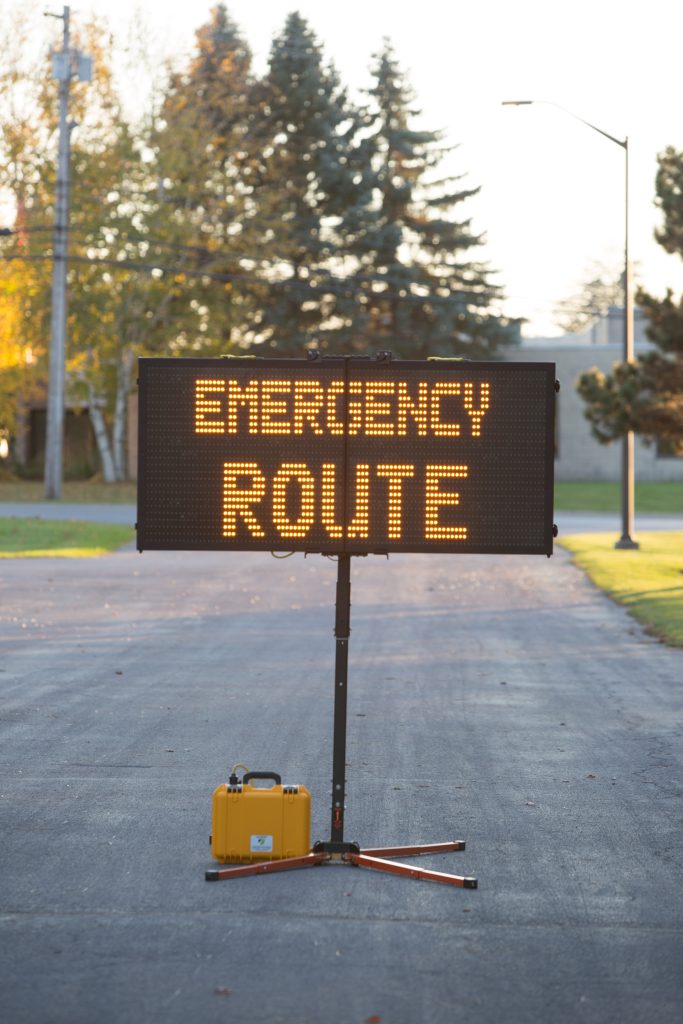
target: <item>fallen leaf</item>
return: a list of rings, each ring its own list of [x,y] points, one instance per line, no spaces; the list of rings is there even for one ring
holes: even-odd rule
[[[223,986],[216,986],[214,989],[214,995],[229,996],[233,993],[231,989]]]
[[[593,774],[590,773],[586,775],[586,778],[590,779],[594,779],[597,777]]]

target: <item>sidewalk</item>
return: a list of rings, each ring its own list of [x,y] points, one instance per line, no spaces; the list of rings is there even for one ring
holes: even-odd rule
[[[0,517],[34,517],[55,520],[67,519],[134,526],[136,521],[136,506],[127,504],[96,504],[53,502],[16,503],[10,502],[0,502]]]

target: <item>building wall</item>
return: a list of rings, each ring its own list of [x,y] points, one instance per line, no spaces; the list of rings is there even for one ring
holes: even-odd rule
[[[63,470],[65,479],[87,479],[99,470],[101,464],[87,406],[65,408],[63,451]],[[41,479],[44,472],[47,412],[46,403],[38,401],[24,405],[20,410],[14,442],[14,461],[26,478]]]
[[[619,481],[621,476],[621,442],[603,445],[593,437],[583,412],[585,405],[575,389],[579,375],[594,367],[606,372],[611,371],[613,364],[622,360],[623,347],[622,342],[623,320],[620,309],[580,334],[554,338],[523,340],[521,346],[508,354],[507,358],[516,361],[554,362],[560,386],[557,405],[557,452],[555,468],[556,479],[562,481]],[[637,481],[662,481],[683,480],[683,458],[659,457],[656,444],[647,445],[636,436],[635,453],[635,477]],[[636,319],[635,350],[637,355],[650,347],[645,337],[642,321]]]

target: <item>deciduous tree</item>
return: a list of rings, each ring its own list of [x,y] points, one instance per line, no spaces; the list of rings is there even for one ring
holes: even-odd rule
[[[589,268],[577,292],[559,304],[555,314],[555,323],[569,334],[585,330],[597,319],[607,316],[611,306],[624,306],[624,271],[619,272],[601,263],[596,262]]]

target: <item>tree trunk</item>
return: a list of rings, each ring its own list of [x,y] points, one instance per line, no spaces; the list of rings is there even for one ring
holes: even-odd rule
[[[126,438],[126,428],[127,402],[130,391],[130,386],[134,359],[133,352],[125,347],[121,352],[118,367],[113,432],[113,457],[116,479],[122,481],[127,479],[127,468],[125,442]]]
[[[103,411],[103,401],[96,393],[92,385],[89,385],[89,414],[95,436],[105,483],[112,483],[116,481],[115,466]]]

